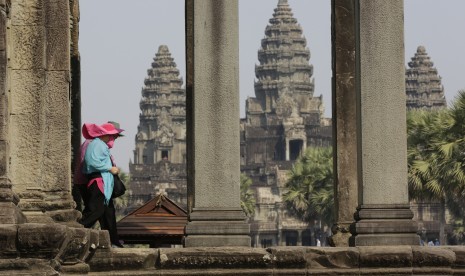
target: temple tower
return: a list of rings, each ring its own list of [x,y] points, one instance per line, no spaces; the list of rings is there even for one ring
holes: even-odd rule
[[[171,199],[184,206],[186,205],[186,190],[185,186],[186,176],[185,170],[186,156],[186,115],[185,90],[182,86],[183,82],[175,63],[166,45],[161,45],[157,53],[144,81],[145,85],[142,89],[142,97],[140,103],[140,121],[135,139],[134,162],[130,166],[132,196],[129,205],[140,204],[150,199],[157,193],[166,191]]]
[[[287,215],[285,207],[282,203],[282,194],[286,191],[287,171],[292,167],[293,163],[307,147],[324,146],[331,146],[331,120],[323,117],[324,108],[321,96],[314,98],[313,66],[310,62],[310,53],[302,28],[293,14],[288,1],[279,0],[265,31],[258,54],[259,64],[255,66],[256,80],[254,84],[255,96],[247,99],[246,106],[246,118],[241,120],[241,171],[252,179],[257,204],[255,216],[250,220],[253,246],[257,247],[275,245],[315,245],[319,229],[313,228],[308,223]]]
[[[444,93],[444,89],[441,83],[441,78],[438,74],[438,72],[426,51],[424,46],[419,46],[414,56],[408,64],[409,68],[406,71],[406,85],[407,105],[407,109],[419,109],[419,108],[432,110],[435,109],[447,107],[447,104]]]
[[[251,129],[262,127],[274,128],[274,136],[280,136],[279,141],[274,141],[267,146],[267,150],[254,150],[250,148],[251,144],[247,145],[248,156],[244,163],[250,163],[252,157],[255,164],[270,161],[286,161],[295,160],[308,145],[320,145],[320,139],[309,139],[310,136],[321,133],[314,130],[321,126],[330,124],[329,120],[323,118],[324,108],[321,97],[313,97],[314,92],[313,67],[309,62],[310,58],[310,52],[301,27],[293,16],[291,8],[286,0],[280,0],[265,30],[265,36],[262,40],[258,55],[259,64],[255,69],[257,80],[254,85],[256,98],[247,98],[246,107],[246,119],[243,123],[246,135],[252,139],[260,139],[267,135]]]
[[[323,109],[321,98],[313,98],[314,89],[313,66],[309,64],[310,56],[310,51],[307,46],[306,38],[302,34],[302,29],[293,15],[291,8],[286,0],[280,0],[265,30],[265,36],[261,42],[261,47],[257,54],[260,64],[255,67],[256,76],[255,91],[256,98],[248,98],[247,103],[247,118],[253,125],[277,124],[276,119],[282,122],[285,118],[294,117],[302,117],[306,124],[312,119],[311,113],[323,114]]]

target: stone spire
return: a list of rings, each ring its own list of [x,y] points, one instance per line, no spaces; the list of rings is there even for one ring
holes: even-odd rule
[[[179,72],[168,48],[166,45],[161,45],[152,63],[152,68],[148,69],[148,76],[144,82],[145,86],[142,89],[142,98],[140,102],[140,110],[141,108],[140,121],[136,137],[135,164],[153,164],[163,159],[169,158],[168,154],[172,151],[175,141],[182,141],[185,145],[185,91],[182,87],[183,81],[179,76]],[[179,127],[179,130],[175,130],[173,126]]]
[[[255,70],[257,80],[255,84],[255,91],[256,99],[249,101],[248,106],[260,105],[261,112],[270,113],[275,113],[278,107],[279,99],[283,94],[289,94],[299,106],[299,113],[308,113],[313,106],[323,107],[319,104],[311,103],[314,91],[314,83],[312,78],[313,72],[313,66],[309,64],[310,56],[310,51],[307,47],[307,43],[306,39],[302,34],[302,29],[293,15],[291,8],[286,0],[279,0],[277,7],[274,10],[273,16],[269,21],[270,24],[265,28],[265,36],[261,42],[261,47],[258,52],[258,59],[260,64],[256,66]]]
[[[444,93],[444,89],[441,83],[441,78],[438,74],[437,69],[432,65],[434,65],[427,53],[424,46],[419,46],[414,56],[408,64],[410,68],[406,70],[406,85],[407,105],[407,109],[417,109],[421,108],[426,109],[434,109],[446,107],[447,105]]]

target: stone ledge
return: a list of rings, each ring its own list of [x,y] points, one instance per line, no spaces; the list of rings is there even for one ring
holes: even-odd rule
[[[155,269],[155,267],[159,257],[159,252],[157,249],[135,248],[128,249],[122,248],[113,248],[109,249],[99,249],[89,262],[91,271],[105,271],[136,270],[143,271],[149,269]]]
[[[46,273],[50,275],[130,275],[249,275],[465,275],[465,246],[426,247],[418,246],[370,246],[333,248],[329,247],[272,247],[268,249],[244,247],[163,248],[158,249],[108,248],[108,232],[79,228],[70,228],[60,225],[22,224],[20,225],[2,225],[0,233],[4,242],[0,251],[2,258],[0,265],[0,275],[14,271],[16,275],[28,275],[33,272]],[[45,237],[44,233],[53,231],[55,235],[50,238]],[[14,243],[20,236],[22,240]]]
[[[225,268],[229,269],[252,268],[268,268],[272,261],[270,254],[264,249],[241,247],[207,247],[203,248],[193,248],[171,249],[159,249],[159,268],[164,269],[206,269]]]

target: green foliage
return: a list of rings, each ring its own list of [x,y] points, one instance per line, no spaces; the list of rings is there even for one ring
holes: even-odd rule
[[[255,203],[256,203],[254,194],[252,190],[250,188],[252,181],[249,177],[244,174],[241,173],[240,178],[240,191],[241,207],[245,213],[247,217],[251,217],[254,215],[255,211]]]
[[[325,224],[329,226],[334,222],[334,201],[333,178],[333,167],[332,150],[329,146],[325,148],[308,148],[302,156],[295,163],[289,173],[289,179],[286,185],[288,191],[283,194],[283,199],[289,212],[293,215],[307,221],[320,220]]]
[[[431,112],[418,110],[409,112],[407,117],[408,137],[408,172],[409,194],[412,199],[427,200],[432,200],[444,202],[453,215],[458,218],[463,218],[465,214],[464,202],[465,188],[464,154],[465,150],[465,144],[464,140],[465,132],[465,91],[459,91],[452,108],[435,111]]]

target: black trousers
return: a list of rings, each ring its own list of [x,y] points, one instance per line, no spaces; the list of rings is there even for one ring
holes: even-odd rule
[[[116,220],[114,204],[112,199],[110,199],[109,204],[105,206],[104,201],[105,197],[98,187],[96,181],[94,181],[87,190],[85,202],[85,209],[83,213],[83,216],[80,222],[84,227],[89,228],[93,227],[96,222],[99,221],[102,230],[108,230],[109,232],[111,243],[118,245],[120,244],[118,237],[116,225]]]
[[[72,194],[73,198],[76,203],[76,207],[75,209],[83,213],[89,212],[88,211],[87,204],[88,198],[87,183],[85,184],[74,184],[72,188]]]

